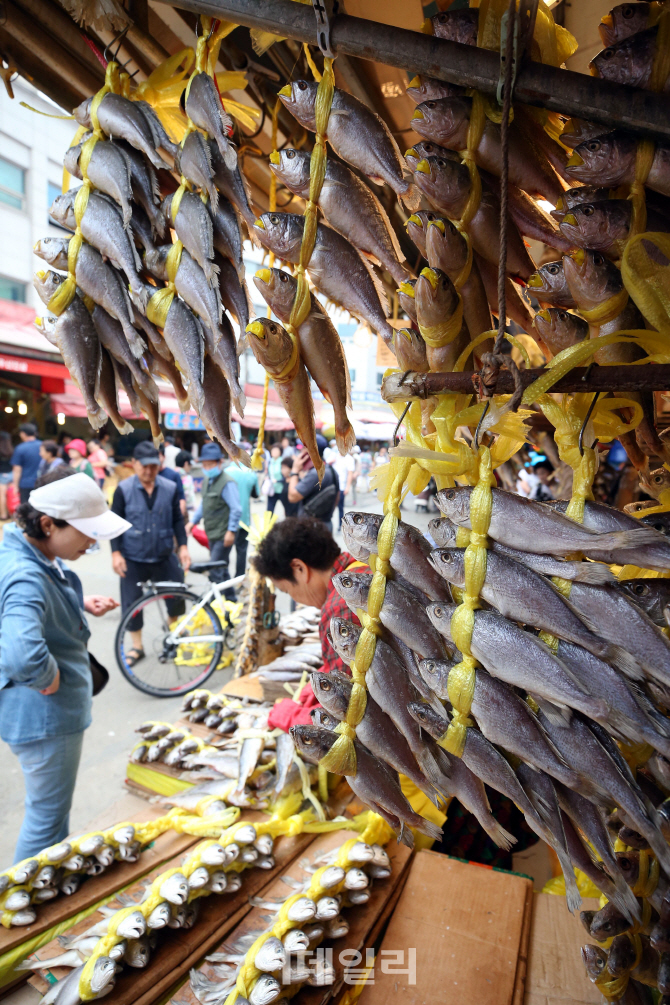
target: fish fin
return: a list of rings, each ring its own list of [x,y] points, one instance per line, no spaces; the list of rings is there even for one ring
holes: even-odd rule
[[[410,213],[413,212],[419,208],[421,201],[421,193],[415,184],[411,183],[404,194],[403,192],[399,197],[404,206]]]
[[[572,717],[572,710],[566,706],[560,706],[535,694],[532,696],[540,708],[551,724],[557,727],[564,728],[569,727]]]
[[[378,277],[373,268],[360,252],[357,252],[361,261],[364,265],[370,276],[380,301],[381,309],[387,319],[389,315],[389,305],[387,295],[380,278]]]
[[[238,357],[242,355],[249,346],[248,339],[246,333],[241,332],[240,337],[237,342],[237,353]]]
[[[581,896],[576,881],[574,870],[570,859],[565,850],[556,843],[554,849],[557,855],[564,876],[566,891],[566,899],[568,908],[572,914],[581,906]]]
[[[345,455],[351,452],[356,443],[356,434],[352,426],[347,422],[346,427],[338,429],[336,426],[336,438],[338,449],[341,455]]]
[[[345,355],[344,359],[345,367],[345,378],[346,394],[345,403],[346,407],[352,408],[351,389],[351,379],[349,367],[348,362]]]
[[[593,585],[604,585],[616,582],[616,578],[608,566],[598,562],[590,562],[577,563],[579,567],[577,574],[572,577],[573,581],[585,583]]]
[[[635,681],[643,680],[645,676],[635,657],[621,646],[612,644],[609,648],[611,653],[609,661],[614,667],[622,672],[629,679]]]
[[[430,821],[423,817],[417,815],[421,823],[412,824],[418,831],[419,829],[422,833],[436,841],[441,841],[443,835],[442,828],[438,825]]]
[[[616,872],[611,878],[616,890],[616,900],[613,894],[610,898],[630,922],[633,923],[641,919],[641,912],[638,900],[620,872]]]
[[[227,144],[226,149],[221,151],[224,162],[226,166],[230,171],[234,171],[238,163],[237,151],[231,144]]]
[[[395,256],[399,264],[407,260],[402,250],[396,233],[390,222],[389,217],[381,202],[373,192],[372,194],[377,206],[377,209],[381,216],[391,241]]]
[[[382,264],[378,258],[373,253],[366,251],[362,249],[358,249],[360,254],[368,261],[372,264],[376,266],[381,268]]]
[[[633,529],[593,535],[593,546],[589,540],[585,550],[589,552],[596,551],[611,551],[632,549],[644,545],[650,545],[659,543],[659,537],[665,544],[667,540],[652,527],[643,527]]]
[[[502,827],[495,817],[491,816],[492,825],[489,820],[485,829],[487,834],[496,845],[505,851],[510,851],[513,845],[517,843],[517,838]]]

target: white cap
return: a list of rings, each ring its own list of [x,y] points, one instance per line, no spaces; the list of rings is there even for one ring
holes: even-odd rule
[[[36,510],[55,519],[63,520],[87,536],[100,541],[115,538],[131,528],[132,524],[111,511],[101,490],[92,478],[81,471],[70,476],[56,480],[31,491],[28,501]]]

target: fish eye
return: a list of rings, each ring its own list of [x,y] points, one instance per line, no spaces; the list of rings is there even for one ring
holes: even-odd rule
[[[592,216],[595,211],[593,205],[588,204],[582,207],[582,211],[583,215],[588,216]]]
[[[453,489],[447,489],[444,493],[445,498],[451,500],[455,498],[456,494],[455,490]]]
[[[436,607],[432,609],[436,617],[440,618],[443,614],[443,609],[440,607]]]
[[[446,161],[442,158],[438,158],[436,162],[439,167],[445,167],[446,165]]]
[[[339,631],[340,635],[345,638],[349,636],[350,633],[348,628],[344,625],[340,626]]]
[[[568,318],[568,312],[561,310],[560,309],[557,313],[560,320],[565,322]]]
[[[416,717],[423,721],[425,721],[427,717],[425,712],[422,710],[416,712]]]
[[[427,672],[434,672],[435,670],[435,663],[432,661],[427,661],[424,665]]]
[[[277,225],[279,222],[279,217],[276,215],[272,214],[268,216],[270,221],[273,225]]]
[[[433,101],[428,101],[424,103],[424,107],[426,107],[430,109],[434,109],[435,107],[435,102]]]
[[[604,258],[599,254],[594,252],[593,257],[593,263],[597,266],[601,266],[604,262]]]
[[[435,215],[431,213],[426,213],[426,220],[430,222],[436,219]]]
[[[314,744],[312,738],[308,737],[302,737],[302,742],[307,746]]]
[[[442,24],[447,23],[448,19],[446,14],[444,13],[443,13],[438,16],[438,22]]]
[[[361,524],[365,521],[364,520],[363,514],[357,513],[353,515],[353,522],[357,524]]]
[[[296,155],[296,154],[295,150],[289,150],[285,152],[286,154],[287,159],[294,159]]]
[[[281,271],[279,273],[279,277],[280,281],[285,283],[288,282],[288,276],[285,272]]]
[[[624,19],[631,19],[634,15],[634,8],[630,5],[624,5],[621,9],[621,14]]]
[[[586,147],[589,151],[593,152],[597,152],[601,148],[601,144],[600,140],[596,139],[592,139],[586,143]]]
[[[297,84],[298,88],[302,91],[303,91],[307,89],[307,82],[301,80],[297,82]]]
[[[319,683],[319,687],[323,690],[327,692],[331,691],[331,686],[330,682],[322,680],[320,680]]]
[[[600,53],[601,58],[605,60],[611,59],[614,55],[614,50],[610,48],[607,48]]]
[[[276,334],[277,329],[276,324],[272,323],[268,325],[268,327],[269,331],[274,334],[275,332]]]
[[[348,588],[352,586],[353,585],[352,580],[348,577],[344,577],[341,579],[341,583],[344,588]]]
[[[545,267],[546,271],[551,275],[559,275],[560,267],[556,264],[550,264]]]
[[[443,553],[442,553],[440,557],[443,562],[447,563],[451,562],[453,556],[449,553],[445,552]]]
[[[644,596],[648,594],[649,590],[648,586],[641,583],[632,585],[632,591],[638,596]]]
[[[664,480],[664,479],[662,475],[656,475],[654,478],[654,482],[657,484],[662,484]]]

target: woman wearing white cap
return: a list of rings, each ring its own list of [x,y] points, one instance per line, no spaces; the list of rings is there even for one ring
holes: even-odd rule
[[[69,830],[69,814],[85,730],[91,722],[92,673],[86,645],[90,635],[85,612],[99,617],[119,604],[110,597],[84,596],[80,580],[63,562],[77,560],[95,541],[111,539],[132,526],[109,510],[101,490],[90,477],[62,466],[47,474],[15,513],[16,525],[7,525],[0,549],[0,735],[20,760],[26,789],[25,814],[15,855],[16,862],[66,838]]]

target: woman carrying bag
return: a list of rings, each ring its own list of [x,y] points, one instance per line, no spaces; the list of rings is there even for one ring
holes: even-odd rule
[[[84,596],[79,578],[62,560],[75,561],[95,542],[116,537],[132,526],[110,511],[100,489],[90,477],[62,465],[46,475],[15,512],[16,523],[6,527],[0,550],[0,735],[20,761],[26,789],[25,814],[15,854],[15,863],[65,838],[69,831],[69,815],[85,730],[90,724],[94,675],[86,646],[90,635],[86,614],[100,616],[119,605],[112,597]]]

